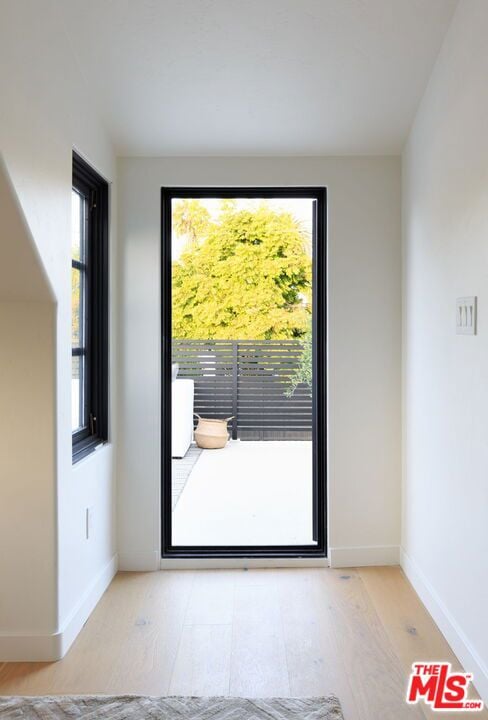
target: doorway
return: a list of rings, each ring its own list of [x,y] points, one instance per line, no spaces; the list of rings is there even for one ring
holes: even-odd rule
[[[162,458],[162,557],[326,557],[326,219],[326,188],[286,188],[162,188]]]

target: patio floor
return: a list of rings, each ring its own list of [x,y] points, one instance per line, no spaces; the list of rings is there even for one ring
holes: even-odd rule
[[[195,464],[203,451],[193,442],[183,458],[172,458],[172,510],[174,510],[186,484]]]
[[[216,546],[257,545],[287,545],[312,544],[312,442],[305,441],[230,441],[223,450],[203,450],[193,467],[173,512],[173,545]]]

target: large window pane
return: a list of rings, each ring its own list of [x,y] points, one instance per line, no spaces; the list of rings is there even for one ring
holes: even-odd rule
[[[78,268],[72,268],[72,347],[81,347],[83,340],[83,313],[82,309],[83,297],[83,274]]]
[[[84,416],[83,378],[84,364],[84,358],[81,356],[76,356],[72,358],[72,432],[76,432],[86,426],[86,419]]]
[[[72,192],[72,229],[71,233],[72,245],[72,259],[82,261],[82,229],[84,210],[84,200],[80,194],[74,190]]]
[[[173,547],[226,548],[238,547],[317,546],[314,530],[312,347],[314,244],[314,199],[306,197],[236,197],[231,199],[202,197],[173,199],[171,223],[172,257],[171,307],[173,380],[171,384],[171,431],[172,473],[171,542]]]

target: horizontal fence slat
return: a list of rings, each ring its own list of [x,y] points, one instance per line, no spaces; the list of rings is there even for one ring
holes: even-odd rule
[[[173,361],[179,364],[178,378],[192,378],[195,383],[194,411],[203,417],[220,418],[236,414],[236,421],[233,426],[239,439],[302,440],[312,440],[312,400],[309,387],[300,385],[289,395],[292,380],[300,366],[303,348],[299,340],[223,340],[173,339]]]

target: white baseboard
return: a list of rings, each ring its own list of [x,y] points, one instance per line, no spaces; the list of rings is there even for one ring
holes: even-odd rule
[[[360,546],[356,547],[331,547],[329,551],[330,564],[331,568],[371,566],[398,565],[400,560],[400,551],[399,546]]]
[[[193,570],[216,569],[235,569],[258,568],[292,568],[329,567],[329,562],[327,558],[200,558],[167,558],[160,560],[160,568],[163,570]]]
[[[161,555],[159,551],[147,551],[149,552],[137,553],[125,552],[119,553],[119,561],[118,566],[120,571],[136,571],[140,572],[149,571],[156,571],[160,569]]]
[[[474,684],[483,701],[488,705],[488,668],[471,643],[457,622],[446,607],[436,591],[422,572],[417,563],[401,548],[401,566],[407,577],[447,641],[467,672],[472,672],[474,676]]]
[[[59,657],[63,657],[69,649],[114,577],[118,569],[118,557],[116,553],[94,579],[78,603],[63,624],[59,634],[60,648],[60,652]]]
[[[110,584],[117,571],[117,555],[114,555],[93,580],[58,632],[50,634],[38,635],[0,635],[0,661],[9,662],[26,662],[55,661],[60,659],[66,654],[103,594]]]

